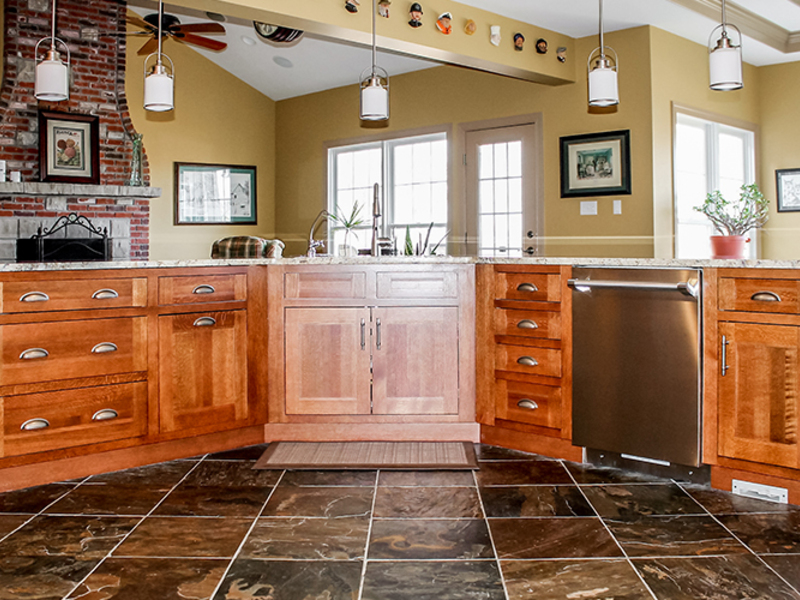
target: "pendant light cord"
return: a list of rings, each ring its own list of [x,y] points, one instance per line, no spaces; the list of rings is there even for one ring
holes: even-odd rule
[[[723,36],[727,37],[726,26],[727,21],[726,14],[726,5],[725,0],[722,0],[721,4],[722,8],[722,28]]]
[[[376,0],[372,0],[372,71],[373,77],[376,73],[377,61],[376,30]]]
[[[605,58],[604,45],[603,16],[603,0],[599,0],[599,21],[600,43],[600,58],[603,59]]]
[[[53,10],[51,28],[51,51],[56,51],[56,16],[57,12],[56,7],[56,0],[53,0]]]
[[[162,32],[163,10],[163,0],[159,0],[158,26],[158,40],[157,59],[157,63],[160,67],[162,63],[161,59],[162,47]]]

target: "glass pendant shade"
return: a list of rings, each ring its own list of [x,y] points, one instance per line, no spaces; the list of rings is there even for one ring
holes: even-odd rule
[[[594,68],[591,68],[588,75],[589,106],[605,107],[612,106],[619,104],[618,80],[617,75],[616,66],[612,66],[607,58],[598,58],[595,62]]]
[[[388,82],[384,85],[381,77],[376,74],[372,74],[361,83],[360,100],[360,120],[375,121],[387,120],[389,117],[389,95]]]
[[[38,62],[35,69],[35,86],[34,95],[39,100],[49,102],[57,102],[69,99],[69,66],[62,61],[60,53],[54,50],[49,50],[46,55],[46,58]]]
[[[149,111],[156,112],[166,112],[174,109],[174,78],[163,65],[156,64],[151,73],[145,77],[144,86],[144,108]]]
[[[743,88],[743,77],[741,45],[734,45],[724,30],[721,36],[713,49],[709,49],[709,85],[712,90],[723,91],[737,90]],[[735,26],[728,25],[729,29]]]

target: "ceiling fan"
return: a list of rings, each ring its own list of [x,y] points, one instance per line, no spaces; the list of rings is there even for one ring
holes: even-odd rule
[[[203,33],[225,33],[225,28],[221,23],[213,22],[188,24],[182,25],[176,16],[168,14],[163,14],[161,24],[162,36],[172,38],[180,42],[196,45],[211,50],[222,50],[227,47],[227,43],[196,34]],[[130,15],[125,18],[127,22],[144,30],[140,32],[131,32],[130,35],[145,36],[151,37],[138,51],[138,55],[148,55],[156,51],[158,44],[158,13],[153,13],[140,18]]]

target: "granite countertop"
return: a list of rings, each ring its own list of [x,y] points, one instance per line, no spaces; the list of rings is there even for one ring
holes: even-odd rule
[[[612,267],[691,268],[745,268],[800,269],[800,260],[701,260],[637,258],[581,258],[547,257],[513,259],[462,257],[356,257],[352,258],[336,257],[295,257],[276,259],[212,259],[190,260],[138,261],[47,263],[10,263],[0,264],[0,272],[28,272],[78,270],[205,267],[267,265],[316,265],[423,264],[507,264],[560,265]]]

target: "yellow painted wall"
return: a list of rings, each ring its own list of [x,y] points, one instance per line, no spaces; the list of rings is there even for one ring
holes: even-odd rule
[[[456,154],[461,149],[458,124],[535,113],[543,114],[545,231],[548,255],[570,256],[652,256],[651,99],[649,73],[649,28],[643,27],[608,35],[607,42],[617,50],[625,67],[620,74],[621,105],[607,114],[589,113],[585,75],[578,78],[577,83],[554,87],[453,67],[440,67],[391,78],[391,120],[382,133],[445,125],[452,133],[454,199],[463,198],[464,169]],[[325,207],[325,143],[368,136],[372,130],[360,127],[358,116],[358,93],[356,85],[277,102],[277,135],[276,228],[287,243],[287,254],[304,252],[310,224],[319,210]],[[560,199],[559,174],[559,136],[623,129],[631,129],[633,194],[623,197],[623,215],[612,216],[612,197],[598,197],[599,216],[585,217],[579,216],[579,199]],[[594,37],[575,41],[575,51],[568,59],[582,64],[598,40]],[[458,237],[464,234],[454,227],[453,234]]]
[[[185,45],[171,41],[164,43],[164,52],[175,62],[175,110],[167,113],[149,113],[142,108],[143,89],[142,58],[135,53],[141,47],[138,38],[130,38],[127,55],[126,92],[134,127],[141,133],[150,168],[150,185],[162,188],[162,196],[150,202],[150,258],[154,260],[208,258],[213,240],[232,235],[255,235],[270,238],[274,236],[275,144],[275,102],[220,68]],[[174,165],[175,161],[238,165],[255,165],[257,170],[258,225],[252,226],[174,225]]]
[[[800,212],[777,213],[775,169],[800,168],[800,123],[797,106],[800,101],[800,62],[760,67],[761,133],[762,140],[760,172],[760,183],[763,191],[771,203],[771,214],[762,236],[762,251],[765,256],[775,259],[797,259],[800,255]]]

